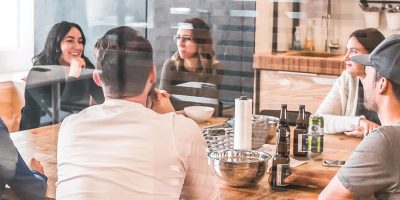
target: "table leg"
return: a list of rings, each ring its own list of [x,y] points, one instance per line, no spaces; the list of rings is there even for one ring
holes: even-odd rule
[[[53,124],[56,124],[60,122],[60,84],[58,83],[54,83],[56,84],[52,84],[52,101],[53,117],[52,115],[53,120]]]

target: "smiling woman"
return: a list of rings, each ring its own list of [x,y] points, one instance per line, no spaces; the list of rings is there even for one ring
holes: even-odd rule
[[[332,133],[345,132],[345,134],[358,137],[362,137],[368,134],[372,129],[377,127],[380,122],[376,113],[372,111],[367,110],[364,105],[364,90],[361,81],[365,77],[364,66],[351,61],[351,57],[358,55],[371,53],[373,50],[384,38],[383,34],[378,30],[374,28],[355,30],[350,36],[347,42],[346,49],[346,53],[343,58],[346,66],[346,70],[342,74],[336,81],[331,90],[320,105],[316,113],[322,114],[324,117],[324,133]]]
[[[104,99],[103,93],[101,88],[95,84],[91,78],[78,80],[82,68],[94,69],[94,66],[84,54],[84,47],[86,39],[81,28],[78,24],[63,21],[54,25],[49,33],[43,49],[40,53],[33,58],[33,65],[61,65],[69,67],[69,73],[66,82],[60,85],[61,113],[61,119],[72,113],[79,111],[89,106],[89,97],[92,96],[97,103],[102,103]],[[50,85],[38,87],[30,87],[28,84],[25,90],[25,106],[22,110],[22,116],[20,126],[20,130],[24,130],[38,127],[42,125],[46,125],[50,123],[50,116],[53,114],[48,110],[51,105],[51,89]],[[28,80],[31,78],[28,75]]]

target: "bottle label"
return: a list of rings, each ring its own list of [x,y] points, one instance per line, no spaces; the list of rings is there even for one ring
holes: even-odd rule
[[[290,169],[289,164],[277,164],[277,168],[276,181],[276,186],[287,186],[290,184],[287,184],[284,182],[285,178],[289,176],[290,174]]]
[[[300,134],[298,135],[297,146],[297,151],[300,152],[307,152],[308,148],[307,143],[307,134]]]
[[[319,153],[323,152],[323,141],[324,135],[310,134],[308,136],[308,142],[307,140],[308,146],[308,151],[315,153]]]

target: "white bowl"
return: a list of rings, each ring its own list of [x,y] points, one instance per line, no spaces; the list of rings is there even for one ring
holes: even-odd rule
[[[210,119],[214,112],[214,108],[213,107],[201,106],[190,106],[184,108],[184,112],[186,116],[192,119],[198,123],[200,123],[208,120],[209,119]]]

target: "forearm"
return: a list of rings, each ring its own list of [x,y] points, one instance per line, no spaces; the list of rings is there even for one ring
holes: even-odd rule
[[[335,171],[327,170],[306,171],[304,170],[293,169],[290,171],[292,171],[291,175],[285,179],[285,182],[288,183],[295,185],[299,185],[304,186],[311,185],[316,186],[320,188],[323,188],[327,186],[332,178],[334,177],[336,173]]]
[[[325,114],[324,116],[323,114],[324,122],[324,133],[338,133],[342,132],[351,131],[353,130],[352,125],[358,125],[360,118],[360,116],[347,116],[333,115]]]
[[[29,168],[24,161],[20,155],[18,155],[18,161],[16,169],[16,173],[13,179],[9,183],[12,190],[22,199],[30,199],[35,200],[40,199],[44,199],[47,183],[47,177],[44,175],[34,170],[29,169]]]
[[[323,200],[346,200],[355,199],[352,193],[346,188],[343,185],[336,176],[334,176],[327,186],[320,194],[318,198],[318,199]]]
[[[336,172],[330,171],[325,171],[327,172],[323,172],[317,176],[313,177],[309,177],[308,181],[308,185],[313,185],[322,188],[326,187],[334,176]]]

